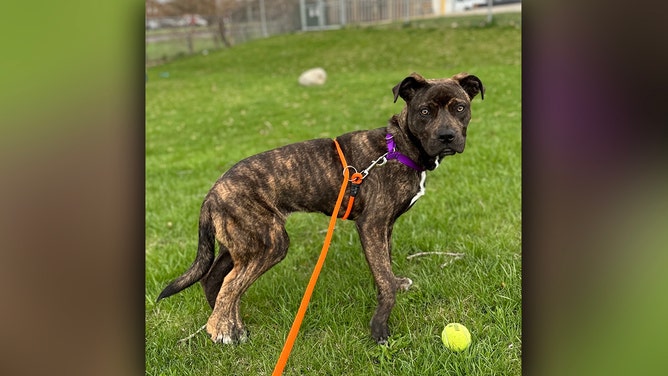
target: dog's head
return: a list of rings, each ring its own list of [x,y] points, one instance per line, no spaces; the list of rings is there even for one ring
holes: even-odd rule
[[[440,161],[445,156],[463,152],[465,145],[467,128],[471,117],[470,101],[479,93],[484,99],[484,86],[478,77],[464,73],[460,73],[450,78],[440,79],[426,79],[414,72],[393,88],[395,103],[399,96],[406,101],[404,130],[412,138],[419,142],[419,146],[429,159]]]

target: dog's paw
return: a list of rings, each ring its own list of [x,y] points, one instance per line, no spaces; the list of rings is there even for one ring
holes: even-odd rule
[[[396,282],[397,290],[400,291],[408,291],[412,284],[413,283],[411,279],[409,278],[402,277],[398,277],[397,279],[396,277]]]
[[[212,339],[214,343],[231,344],[233,345],[245,343],[249,340],[249,336],[246,330],[242,330],[237,333],[233,333],[232,335],[221,333],[210,334]]]
[[[378,319],[375,316],[371,321],[370,325],[371,329],[371,335],[374,340],[379,344],[383,345],[388,343],[388,338],[390,334],[389,328],[386,322]]]
[[[374,327],[372,324],[372,338],[380,345],[384,345],[388,344],[389,333],[389,329],[386,324],[378,327]]]
[[[231,344],[238,344],[248,342],[248,333],[244,328],[229,322],[220,322],[222,321],[212,322],[210,319],[206,326],[206,329],[211,338],[214,343]]]
[[[386,338],[382,339],[376,340],[377,344],[383,346],[387,346],[389,343],[388,338]]]
[[[234,343],[231,336],[227,335],[224,335],[223,333],[213,333],[215,334],[211,334],[211,338],[214,343],[230,344]]]

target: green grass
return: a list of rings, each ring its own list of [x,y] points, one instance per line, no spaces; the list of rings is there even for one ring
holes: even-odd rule
[[[145,357],[147,375],[269,375],[278,357],[323,242],[328,218],[317,214],[295,214],[287,221],[292,245],[286,259],[261,277],[244,296],[241,310],[252,340],[240,346],[224,346],[211,342],[203,331],[183,345],[176,342],[205,324],[210,313],[199,284],[157,304],[154,300],[163,287],[190,265],[196,252],[198,214],[202,199],[218,176],[240,159],[280,145],[318,137],[331,137],[354,130],[382,127],[404,104],[392,102],[391,88],[414,70],[428,77],[445,77],[465,70],[480,77],[486,87],[485,100],[474,99],[466,152],[450,158],[427,178],[427,194],[395,224],[393,240],[393,270],[415,281],[410,291],[399,295],[390,320],[390,346],[378,346],[371,340],[368,324],[376,304],[375,290],[353,223],[339,221],[330,250],[285,372],[286,375],[521,375],[521,34],[519,13],[501,16],[493,26],[481,26],[482,16],[452,28],[452,19],[443,18],[410,23],[277,36],[148,69],[146,89],[146,228]],[[462,322],[472,332],[473,345],[464,353],[449,353],[440,342],[440,333],[447,322]],[[323,87],[302,88],[295,82],[301,71],[316,66],[325,67],[330,78]],[[441,267],[449,257],[436,255],[406,259],[409,254],[433,251],[462,252],[466,256]]]

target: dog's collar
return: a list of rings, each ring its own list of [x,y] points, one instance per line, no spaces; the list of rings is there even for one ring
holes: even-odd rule
[[[393,137],[390,133],[387,133],[385,138],[387,143],[388,152],[386,156],[386,160],[396,159],[401,163],[419,172],[425,171],[425,169],[419,165],[407,156],[397,151],[396,150],[396,146]]]

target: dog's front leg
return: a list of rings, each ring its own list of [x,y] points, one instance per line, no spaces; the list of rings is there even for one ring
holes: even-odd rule
[[[407,289],[411,282],[408,278],[396,278],[391,269],[391,243],[392,223],[385,222],[371,221],[360,218],[356,223],[365,256],[370,268],[378,291],[378,304],[370,324],[372,337],[380,344],[386,344],[389,336],[388,319],[395,303],[396,291],[400,289]]]

